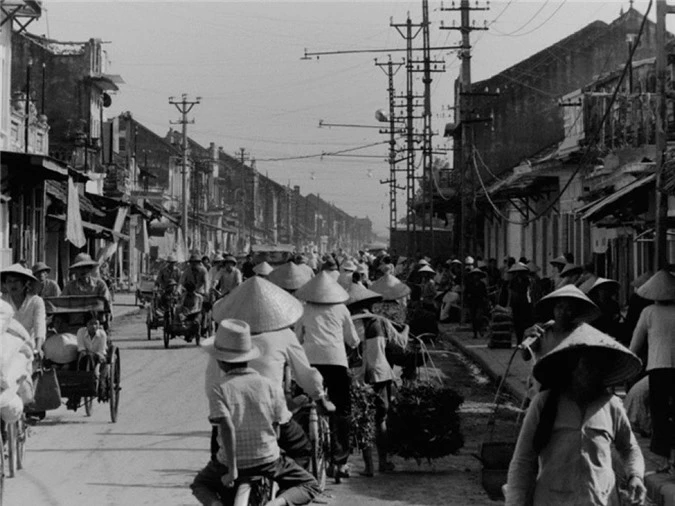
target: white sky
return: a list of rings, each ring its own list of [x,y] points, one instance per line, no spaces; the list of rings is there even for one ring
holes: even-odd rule
[[[344,124],[375,125],[374,111],[388,106],[386,75],[372,63],[376,56],[385,61],[387,54],[328,55],[312,61],[300,60],[305,48],[311,51],[404,47],[404,41],[389,22],[405,22],[408,11],[414,23],[421,21],[421,1],[340,2],[316,1],[311,2],[253,1],[236,2],[74,1],[47,0],[42,18],[30,26],[29,31],[60,40],[78,41],[96,38],[111,42],[106,47],[112,65],[108,72],[120,74],[126,80],[109,111],[111,115],[128,110],[141,122],[163,136],[178,113],[168,102],[168,97],[186,93],[191,97],[202,96],[201,104],[193,109],[189,135],[207,147],[211,141],[233,155],[242,146],[257,159],[257,169],[283,184],[300,185],[302,194],[316,193],[353,215],[372,218],[376,232],[384,234],[388,225],[388,186],[378,182],[388,178],[387,144],[353,152],[383,158],[321,157],[273,162],[263,160],[318,154],[386,141],[388,137],[371,128],[318,128],[319,121]],[[474,81],[490,77],[598,19],[611,23],[630,2],[622,1],[492,0],[490,10],[471,13],[480,27],[487,22],[491,30],[473,32],[472,72]],[[453,103],[453,83],[460,65],[454,52],[446,51],[434,56],[446,61],[447,72],[433,75],[434,130],[442,132],[444,123],[452,119],[444,108]],[[459,24],[459,12],[440,12],[440,2],[430,2],[431,42],[433,46],[458,44],[459,31],[439,29],[440,21]],[[397,93],[404,93],[405,77],[403,69],[396,76]],[[644,13],[649,1],[635,1],[635,7]],[[416,79],[417,93],[422,93],[421,75]],[[399,217],[405,207],[401,191]],[[434,145],[443,146],[443,137],[437,137]],[[394,53],[393,58],[399,61],[404,53]],[[421,34],[415,42],[421,46]]]

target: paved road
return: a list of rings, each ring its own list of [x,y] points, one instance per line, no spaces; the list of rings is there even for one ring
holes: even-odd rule
[[[96,404],[92,418],[86,417],[82,409],[75,413],[62,408],[48,413],[48,418],[33,428],[29,439],[26,468],[7,482],[5,504],[12,506],[85,506],[197,505],[187,488],[195,474],[208,458],[210,428],[206,420],[207,406],[203,389],[205,357],[202,351],[180,339],[174,340],[169,350],[164,349],[157,330],[153,341],[146,340],[145,315],[143,311],[116,318],[112,338],[121,349],[122,387],[119,418],[116,424],[110,423],[108,404]],[[478,463],[467,454],[477,448],[474,441],[468,443],[462,455],[438,461],[434,467],[396,460],[399,470],[394,474],[369,479],[358,476],[337,485],[331,484],[322,502],[330,504],[366,504],[375,506],[472,504],[485,505],[494,504],[483,493],[478,482]],[[354,470],[362,469],[359,456],[353,456]]]

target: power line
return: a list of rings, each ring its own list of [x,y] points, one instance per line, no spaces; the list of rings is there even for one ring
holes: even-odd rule
[[[280,161],[297,160],[313,158],[319,158],[351,152],[389,143],[387,141],[382,141],[355,147],[331,152],[324,152],[315,154],[286,157],[275,158],[259,159],[256,161],[263,162],[273,162]]]
[[[546,18],[543,22],[534,28],[528,31],[522,33],[507,35],[501,35],[504,36],[519,37],[523,36],[528,35],[538,30],[542,27],[556,15],[565,4],[567,0],[563,0],[550,16]]]
[[[506,36],[513,35],[525,28],[528,25],[533,21],[546,6],[549,2],[551,0],[546,0],[530,19],[518,28],[512,32],[506,33],[501,32],[495,28],[496,32]]]

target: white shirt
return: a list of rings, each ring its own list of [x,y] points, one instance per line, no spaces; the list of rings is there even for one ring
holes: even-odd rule
[[[236,267],[229,273],[225,268],[221,269],[213,280],[213,287],[220,291],[224,296],[242,283],[243,280],[241,271]]]
[[[639,355],[646,342],[648,348],[647,371],[662,368],[675,368],[675,304],[664,305],[656,304],[645,307],[641,313],[630,344],[630,350]]]
[[[41,297],[34,295],[26,295],[20,307],[17,308],[9,295],[3,294],[2,299],[9,303],[14,311],[13,317],[25,328],[33,341],[33,346],[41,346],[46,337],[46,312],[44,302]]]
[[[345,344],[351,348],[358,346],[360,340],[350,316],[348,309],[344,304],[317,304],[307,303],[303,315],[295,326],[298,339],[302,344],[310,364],[348,366]]]
[[[76,337],[77,339],[78,352],[86,351],[98,355],[99,355],[104,361],[107,349],[107,336],[104,330],[98,329],[93,338],[89,335],[88,327],[83,327],[78,330]]]
[[[252,336],[252,343],[262,352],[259,357],[249,362],[248,366],[270,380],[276,385],[282,387],[284,379],[284,367],[287,362],[290,366],[293,377],[301,388],[313,399],[318,399],[323,392],[323,379],[320,373],[310,365],[307,357],[293,330],[287,328],[279,331],[262,333]],[[225,373],[220,368],[214,358],[210,357],[207,367],[206,378],[206,388],[207,394],[216,385],[221,383],[225,377]]]

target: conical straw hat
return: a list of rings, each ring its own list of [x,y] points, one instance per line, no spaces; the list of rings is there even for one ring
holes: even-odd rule
[[[371,285],[371,290],[381,294],[384,301],[393,301],[407,296],[412,292],[409,286],[402,282],[392,274],[389,273],[382,276]]]
[[[286,290],[296,290],[308,282],[311,278],[310,271],[293,262],[288,262],[276,268],[269,274],[267,280]]]
[[[422,272],[431,273],[435,273],[436,271],[428,265],[425,265],[416,271],[419,273],[424,273]]]
[[[646,299],[656,301],[675,301],[675,277],[666,270],[659,270],[636,291],[637,295]]]
[[[520,262],[516,262],[512,267],[507,270],[508,273],[526,272],[530,273],[530,269],[524,264]]]
[[[21,276],[31,281],[37,281],[36,277],[35,277],[30,269],[23,267],[20,263],[16,263],[9,266],[1,271],[0,270],[0,274],[4,279],[4,275],[8,274],[12,274]]]
[[[373,303],[382,300],[382,295],[366,288],[363,284],[359,282],[360,283],[352,283],[348,290],[349,298],[346,304],[349,306],[353,304],[360,303],[372,302]]]
[[[568,263],[566,257],[563,255],[561,255],[548,262],[552,265],[565,265]]]
[[[618,290],[620,287],[620,283],[614,280],[606,278],[598,277],[590,288],[586,293],[590,295],[595,289],[601,287],[614,288]]]
[[[597,368],[603,371],[604,386],[608,387],[620,384],[630,380],[640,373],[642,366],[640,359],[610,336],[599,331],[590,325],[581,323],[569,336],[565,338],[551,351],[535,364],[533,372],[535,378],[545,387],[555,386],[556,382],[565,377],[570,365],[570,359],[573,354],[582,353],[587,350],[594,349],[602,349],[602,354],[596,356],[598,359]]]
[[[558,300],[562,298],[567,298],[579,301],[583,309],[577,318],[578,321],[591,321],[599,315],[599,309],[592,300],[587,297],[583,292],[573,285],[566,285],[541,298],[535,307],[535,312],[539,321],[548,321],[553,319],[553,308]]]
[[[466,274],[469,275],[476,275],[482,278],[488,277],[487,276],[487,274],[482,270],[478,268],[475,268],[473,269]]]
[[[295,292],[295,296],[299,299],[308,302],[320,304],[335,304],[344,303],[349,299],[349,295],[345,289],[341,287],[335,279],[326,271],[322,271],[307,283],[301,287]]]
[[[287,292],[270,282],[258,276],[255,276],[247,280],[236,288],[226,297],[216,302],[213,307],[213,316],[217,323],[227,318],[239,319],[247,322],[251,329],[251,333],[256,334],[278,330],[291,326],[302,316],[303,310],[302,304]]]
[[[631,284],[633,288],[633,290],[637,290],[639,288],[651,278],[654,274],[654,272],[650,270],[648,270],[641,275],[634,279],[632,283]]]
[[[269,275],[274,269],[268,262],[264,261],[254,266],[253,271],[260,276],[269,276]]]

